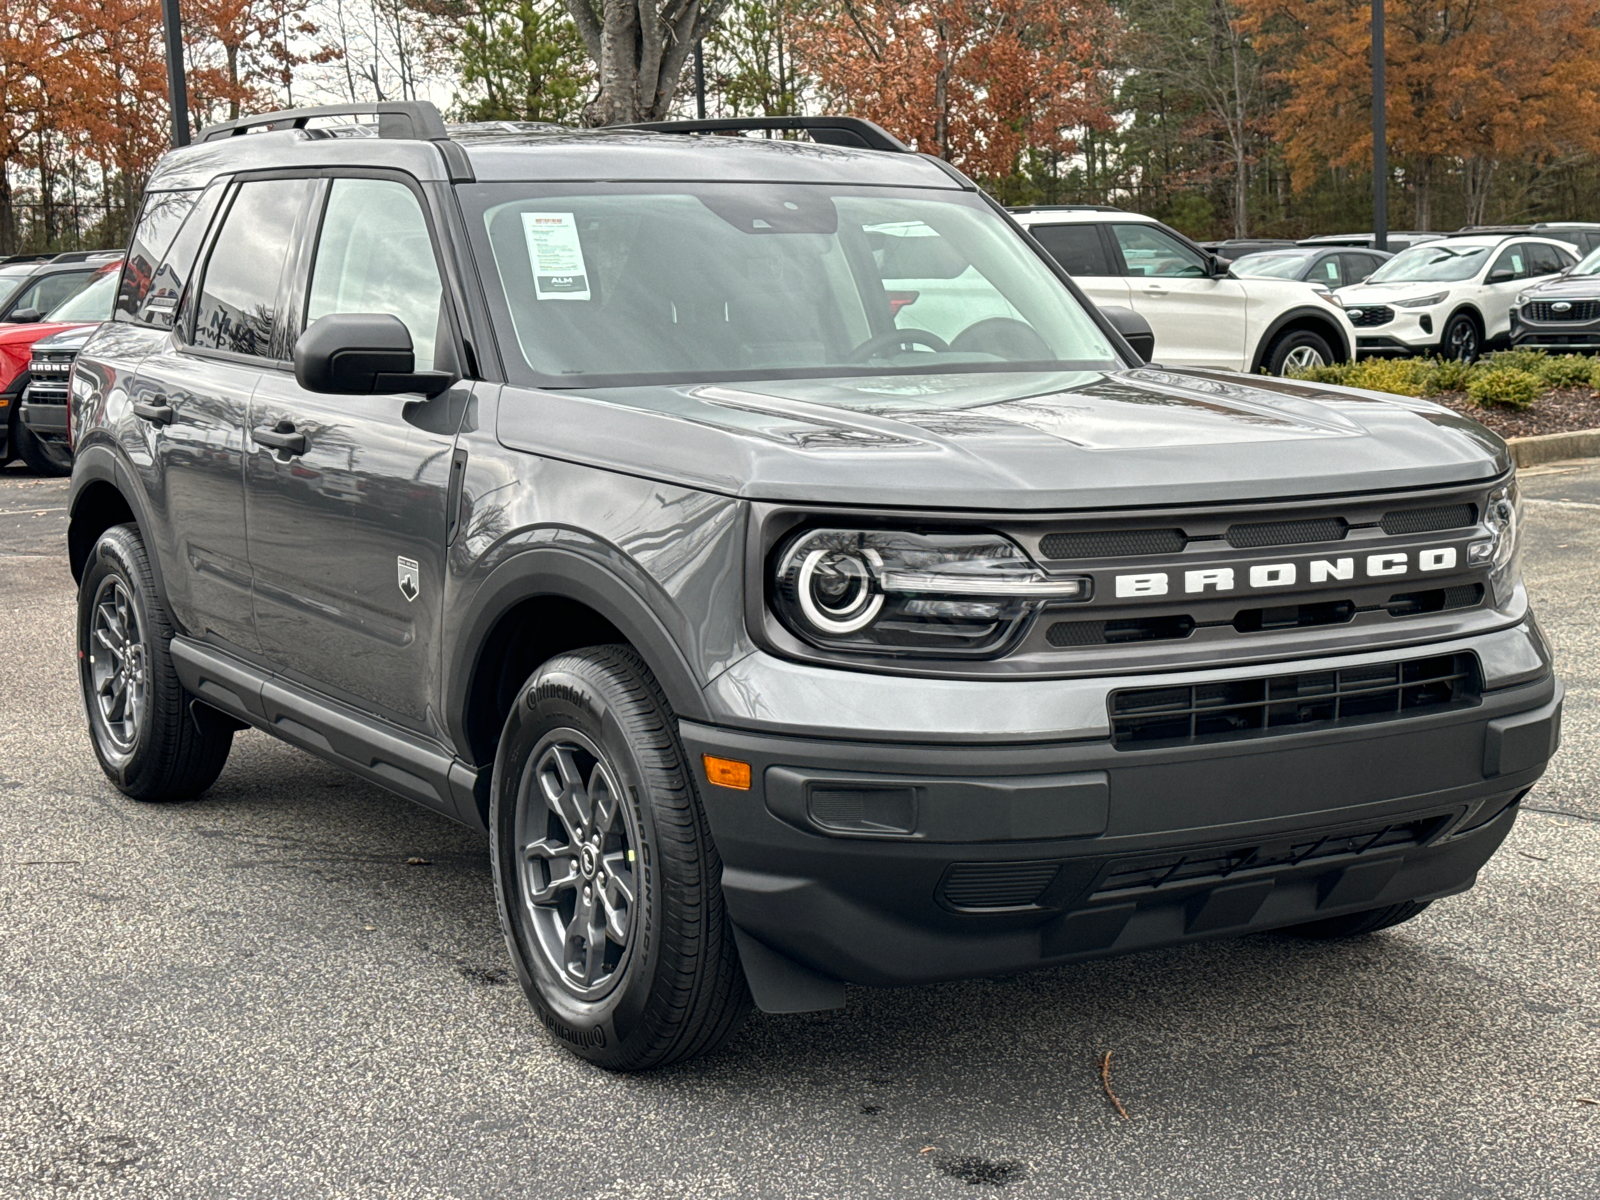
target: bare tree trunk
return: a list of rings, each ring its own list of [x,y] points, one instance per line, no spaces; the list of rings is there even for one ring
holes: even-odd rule
[[[1480,225],[1484,223],[1490,184],[1495,166],[1494,162],[1481,156],[1477,156],[1466,160],[1464,173],[1466,220],[1467,225]]]
[[[1415,228],[1419,231],[1427,231],[1431,229],[1431,208],[1433,161],[1430,155],[1417,160],[1414,172],[1414,180],[1413,187]]]
[[[948,23],[940,20],[936,27],[938,42],[937,61],[939,65],[935,80],[935,121],[934,128],[935,154],[942,159],[949,159],[949,105],[948,88],[951,71],[951,58],[948,37]]]
[[[1242,79],[1241,48],[1238,33],[1228,20],[1229,36],[1233,82],[1234,116],[1231,130],[1235,162],[1234,212],[1235,237],[1242,239],[1247,236],[1248,212],[1247,140],[1248,136],[1248,121],[1245,109],[1244,85]]]
[[[585,111],[586,124],[604,126],[662,119],[668,115],[685,62],[694,45],[708,33],[727,4],[723,0],[565,0],[591,58],[598,67],[599,93]]]

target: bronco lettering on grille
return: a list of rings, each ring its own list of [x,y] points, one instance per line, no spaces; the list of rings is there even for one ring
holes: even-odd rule
[[[1245,591],[1267,591],[1292,587],[1303,582],[1314,586],[1354,580],[1358,575],[1368,579],[1393,578],[1416,572],[1436,572],[1456,569],[1461,557],[1455,545],[1412,552],[1391,552],[1366,555],[1250,564],[1242,567],[1212,567],[1184,570],[1175,582],[1167,572],[1145,572],[1115,575],[1114,595],[1120,599],[1167,596],[1179,583],[1184,594],[1237,591],[1241,580],[1246,581]]]

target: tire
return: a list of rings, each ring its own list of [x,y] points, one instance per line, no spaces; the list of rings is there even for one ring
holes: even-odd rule
[[[541,1022],[568,1050],[608,1070],[646,1070],[711,1052],[732,1035],[751,1005],[720,889],[721,864],[665,697],[646,664],[626,646],[597,646],[558,656],[543,665],[524,686],[503,731],[494,766],[490,819],[491,851],[499,915],[519,980]]]
[[[209,710],[191,711],[191,698],[179,681],[168,649],[174,630],[154,584],[146,551],[135,525],[125,524],[107,529],[92,547],[78,591],[78,667],[93,749],[106,775],[122,793],[142,801],[187,800],[205,791],[218,778],[230,752],[234,727],[226,718],[208,719]]]
[[[71,475],[73,455],[65,440],[45,440],[35,434],[19,419],[16,424],[16,452],[34,472],[42,476],[57,477]]]
[[[1335,356],[1327,340],[1320,335],[1306,330],[1293,330],[1279,336],[1272,344],[1267,355],[1268,372],[1275,376],[1284,376],[1286,370],[1331,365],[1335,362]]]
[[[1449,319],[1443,330],[1439,350],[1440,356],[1470,363],[1476,361],[1482,351],[1483,335],[1477,321],[1469,312],[1458,312]]]
[[[1324,919],[1286,928],[1283,932],[1296,937],[1320,940],[1332,940],[1360,936],[1389,928],[1414,918],[1430,906],[1431,901],[1409,901],[1386,907]]]

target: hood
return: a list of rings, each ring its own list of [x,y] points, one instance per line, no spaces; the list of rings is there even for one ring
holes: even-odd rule
[[[41,337],[31,345],[32,351],[75,352],[80,350],[94,332],[98,329],[98,325],[72,325],[63,327],[61,332],[51,333]]]
[[[1539,284],[1529,288],[1526,294],[1542,299],[1549,299],[1561,297],[1591,299],[1600,298],[1600,276],[1592,275],[1578,276],[1566,275]]]
[[[1410,282],[1352,284],[1340,289],[1338,295],[1347,307],[1365,304],[1391,303],[1398,300],[1434,294],[1470,284],[1471,280],[1462,281]]]
[[[1050,510],[1258,500],[1382,491],[1491,479],[1510,468],[1505,443],[1478,424],[1427,401],[1234,373],[1147,368],[1115,372],[961,374],[622,388],[559,392],[506,388],[497,412],[498,436],[509,447],[753,499],[961,509]]]

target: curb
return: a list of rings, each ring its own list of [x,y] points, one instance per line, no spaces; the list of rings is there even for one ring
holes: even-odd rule
[[[1567,459],[1600,457],[1600,429],[1586,430],[1512,438],[1506,441],[1516,465],[1521,468]]]

